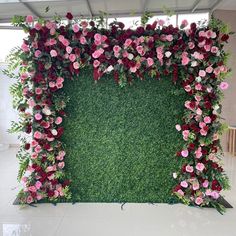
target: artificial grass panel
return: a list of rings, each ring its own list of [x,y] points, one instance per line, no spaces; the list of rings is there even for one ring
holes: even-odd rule
[[[174,183],[172,173],[181,168],[181,159],[175,157],[175,153],[183,146],[182,135],[175,130],[175,125],[180,122],[183,112],[183,105],[186,98],[186,94],[175,92],[183,90],[172,83],[171,79],[165,78],[160,80],[148,79],[143,81],[137,80],[132,84],[122,88],[115,84],[112,75],[103,76],[96,85],[92,77],[92,70],[84,68],[81,72],[78,79],[73,81],[67,79],[64,84],[63,92],[71,98],[66,109],[68,116],[63,123],[65,130],[63,137],[67,156],[65,169],[67,177],[71,178],[72,201],[91,202],[171,202],[175,201],[171,194]]]

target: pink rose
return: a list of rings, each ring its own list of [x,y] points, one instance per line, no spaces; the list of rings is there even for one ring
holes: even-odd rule
[[[207,188],[209,185],[209,181],[207,180],[205,180],[202,185],[203,185],[204,188]]]
[[[101,55],[102,53],[103,55],[104,49],[101,48],[93,52],[92,57],[95,58],[95,59],[100,57]]]
[[[51,50],[50,53],[51,57],[56,57],[57,55],[57,51],[55,50]]]
[[[124,44],[125,49],[126,48],[130,46],[132,44],[132,40],[130,39],[126,39],[125,43]]]
[[[183,157],[187,157],[189,154],[188,150],[186,149],[187,150],[183,150],[182,149],[181,154]]]
[[[193,171],[193,167],[189,165],[187,165],[185,169],[186,169],[186,172],[192,173]]]
[[[190,60],[187,56],[183,56],[182,59],[181,63],[183,64],[181,65],[187,65],[188,64]]]
[[[80,42],[82,45],[86,44],[87,41],[85,37],[83,36],[80,37]]]
[[[207,74],[208,73],[212,73],[213,69],[212,66],[208,66],[206,69]]]
[[[137,67],[135,65],[134,67],[130,67],[130,71],[133,73],[135,73],[137,71]]]
[[[198,164],[197,162],[196,169],[199,170],[201,172],[204,170],[205,166],[204,164],[199,162]]]
[[[72,62],[74,62],[76,59],[76,55],[74,54],[70,54],[69,56],[69,60]]]
[[[205,77],[206,76],[206,72],[204,70],[200,70],[199,73],[200,78],[201,77]]]
[[[79,27],[76,23],[75,26],[74,24],[72,28],[75,33],[77,33],[79,31]]]
[[[218,47],[214,46],[211,48],[211,52],[213,53],[217,53],[219,51]]]
[[[202,197],[198,197],[195,199],[195,203],[198,205],[200,205],[204,202],[203,201]]]
[[[36,189],[40,189],[42,185],[43,184],[39,181],[36,181],[35,185]]]
[[[23,43],[21,46],[21,49],[25,52],[29,52],[29,48],[27,44]]]
[[[136,49],[138,53],[142,56],[145,54],[144,51],[143,46],[137,46]]]
[[[227,82],[222,82],[220,83],[220,87],[223,91],[224,90],[228,89],[229,85]]]
[[[54,88],[56,86],[55,82],[50,81],[49,83],[49,87],[52,88]]]
[[[195,89],[199,91],[203,90],[202,89],[202,85],[199,83],[198,82],[195,86]]]
[[[36,88],[35,91],[36,94],[38,95],[42,94],[42,89],[40,88]]]
[[[38,153],[34,152],[31,154],[31,159],[35,159],[34,160],[38,158]]]
[[[55,35],[56,31],[56,29],[55,28],[51,28],[50,31],[50,35]]]
[[[36,140],[32,140],[31,143],[31,147],[34,147],[38,145],[38,142]]]
[[[202,115],[202,111],[199,107],[196,111],[196,114],[200,116]]]
[[[192,90],[190,85],[186,85],[184,88],[186,92],[190,92]]]
[[[116,45],[113,47],[114,54],[115,53],[119,53],[120,49],[121,50],[120,46]]]
[[[200,31],[199,33],[199,37],[206,37],[206,33],[204,31]]]
[[[73,63],[74,70],[75,69],[79,69],[80,66],[78,62],[77,61]]]
[[[62,169],[64,168],[65,164],[64,162],[59,162],[58,165],[59,168]]]
[[[184,193],[180,188],[177,192],[179,195],[184,196]]]
[[[102,37],[101,34],[97,33],[94,35],[94,38],[96,41],[101,42],[102,41]]]
[[[204,117],[204,122],[207,124],[211,123],[211,118],[209,116],[205,116],[207,117]]]
[[[27,15],[26,17],[26,21],[27,23],[31,23],[35,20],[34,19],[32,15]]]
[[[35,131],[34,136],[34,138],[39,139],[41,139],[43,135],[42,134],[41,132],[37,131]]]
[[[64,78],[60,77],[58,77],[56,81],[57,84],[60,84],[64,82]]]
[[[190,131],[189,130],[185,130],[182,132],[183,138],[186,142],[188,139],[188,138]]]
[[[194,42],[189,42],[188,45],[190,49],[193,49],[195,46]]]
[[[34,150],[36,153],[40,153],[42,149],[40,145],[37,145]]]
[[[193,190],[198,190],[199,188],[200,187],[198,182],[194,182],[192,186]]]
[[[159,26],[163,26],[165,23],[165,21],[161,19],[159,20],[158,21]]]
[[[173,35],[170,34],[166,36],[166,40],[170,42],[173,40]]]
[[[149,57],[148,59],[147,57],[147,63],[149,67],[153,65],[154,63],[153,59]]]
[[[34,116],[36,121],[37,119],[38,121],[42,119],[42,115],[40,113],[36,113]]]
[[[35,26],[34,26],[37,31],[38,31],[42,29],[42,25],[40,23],[36,23]]]
[[[40,50],[36,50],[34,56],[35,54],[36,59],[37,58],[41,55],[41,51]]]
[[[100,64],[101,63],[97,60],[96,59],[93,63],[93,67],[97,68]]]
[[[61,117],[57,117],[55,121],[56,124],[58,125],[62,123],[62,118]]]
[[[27,204],[31,204],[33,201],[33,197],[30,195],[29,195],[26,200]]]
[[[207,135],[207,131],[205,129],[201,129],[200,132],[200,133],[202,136],[206,136]]]
[[[185,28],[188,24],[188,22],[185,18],[184,20],[182,20],[180,27],[181,28]]]
[[[215,199],[218,199],[220,196],[218,192],[216,191],[212,191],[211,193],[211,197]]]
[[[72,51],[72,47],[68,46],[66,47],[66,51],[69,55]]]
[[[187,188],[188,187],[188,183],[185,181],[181,181],[180,185],[184,188]]]
[[[70,45],[68,44],[70,44],[68,40],[64,38],[61,43],[66,47]]]
[[[35,186],[29,186],[28,189],[30,192],[36,192],[37,190]]]

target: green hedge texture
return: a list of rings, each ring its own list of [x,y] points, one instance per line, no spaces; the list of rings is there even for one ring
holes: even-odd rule
[[[186,97],[179,85],[174,85],[169,77],[158,80],[147,78],[143,81],[137,79],[132,84],[122,88],[115,84],[112,75],[107,75],[101,78],[98,83],[94,83],[91,69],[86,68],[81,71],[77,80],[66,80],[64,85],[63,92],[70,97],[66,110],[68,116],[63,123],[65,130],[62,140],[65,144],[66,158],[66,174],[71,180],[72,202],[166,202],[170,203],[176,201],[172,193],[174,182],[172,173],[181,168],[181,158],[176,158],[175,153],[183,146],[182,135],[176,131],[175,126],[182,119]]]

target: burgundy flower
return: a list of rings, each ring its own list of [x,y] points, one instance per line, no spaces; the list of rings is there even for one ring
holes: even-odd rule
[[[69,12],[66,14],[66,18],[70,20],[74,19],[73,18],[73,15]]]
[[[27,143],[25,145],[25,150],[29,150],[30,149],[30,145],[31,144]]]
[[[229,35],[228,34],[224,34],[221,38],[221,39],[223,42],[227,42],[229,38]]]

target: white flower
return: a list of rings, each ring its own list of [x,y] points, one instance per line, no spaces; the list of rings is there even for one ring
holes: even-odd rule
[[[134,55],[131,53],[128,54],[128,59],[131,60],[133,59]]]
[[[110,72],[114,69],[112,65],[110,65],[106,70],[106,72]]]
[[[191,63],[191,67],[196,67],[198,65],[197,61],[192,61]]]
[[[197,77],[194,79],[198,82],[202,82],[200,81],[202,80],[201,77]]]
[[[51,112],[49,108],[48,107],[44,107],[46,108],[43,108],[42,112],[46,115],[49,115],[47,116],[51,115]]]
[[[176,179],[177,177],[177,173],[174,172],[173,174],[173,178]]]
[[[165,56],[168,58],[170,57],[172,53],[170,51],[166,51],[168,52],[165,52]]]
[[[52,129],[51,132],[55,137],[58,133],[56,129]]]

